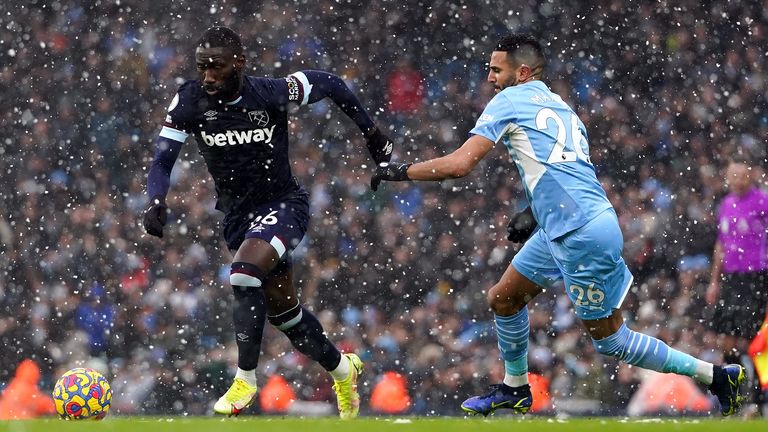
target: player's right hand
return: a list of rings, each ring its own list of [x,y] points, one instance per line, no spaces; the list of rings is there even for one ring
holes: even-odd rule
[[[398,163],[384,162],[379,164],[371,178],[371,188],[373,191],[377,191],[379,185],[383,180],[392,181],[405,181],[410,180],[407,174],[407,170],[413,163]]]
[[[536,229],[538,225],[533,215],[531,207],[530,206],[523,210],[513,215],[507,227],[508,234],[507,239],[515,243],[521,243],[526,241],[533,233]]]
[[[143,224],[145,229],[148,234],[161,238],[163,237],[163,228],[167,221],[168,212],[168,207],[166,206],[164,198],[156,197],[150,200],[150,206],[144,211]]]

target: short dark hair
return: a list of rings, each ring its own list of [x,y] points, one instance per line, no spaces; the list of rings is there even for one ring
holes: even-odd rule
[[[541,45],[535,37],[528,33],[512,33],[501,38],[497,43],[495,51],[503,51],[508,53],[512,60],[518,64],[527,63],[532,69],[535,75],[540,74],[546,65],[546,59]]]
[[[225,48],[229,50],[234,54],[239,56],[243,54],[243,47],[242,42],[238,34],[228,27],[220,26],[214,26],[205,31],[198,41],[197,46],[207,48]]]

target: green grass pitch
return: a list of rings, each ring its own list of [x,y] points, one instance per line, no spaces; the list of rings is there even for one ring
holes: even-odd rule
[[[768,419],[750,420],[709,418],[649,419],[585,418],[563,420],[551,418],[520,418],[503,416],[484,418],[430,418],[396,417],[376,418],[368,417],[350,421],[342,421],[330,418],[260,417],[221,418],[207,417],[173,417],[163,418],[119,417],[115,416],[100,422],[86,421],[67,421],[56,419],[21,421],[0,421],[0,431],[6,432],[85,432],[109,431],[114,432],[150,432],[154,431],[175,432],[311,432],[318,431],[341,432],[457,432],[471,431],[494,432],[579,432],[669,431],[676,432],[768,431]]]

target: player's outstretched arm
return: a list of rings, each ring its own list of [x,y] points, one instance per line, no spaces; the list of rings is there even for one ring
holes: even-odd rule
[[[376,164],[390,161],[394,144],[375,124],[356,96],[340,77],[326,72],[310,70],[300,72],[299,80],[303,74],[306,79],[310,90],[308,99],[308,103],[314,103],[327,97],[331,99],[349,118],[353,120],[364,135],[366,139],[368,149]]]
[[[163,228],[167,221],[168,209],[165,203],[165,198],[169,189],[171,172],[183,144],[181,142],[162,137],[158,137],[156,144],[156,149],[154,157],[148,173],[148,180],[147,189],[150,200],[149,207],[144,211],[143,224],[145,229],[148,234],[161,238],[163,237]]]
[[[472,135],[461,147],[448,155],[418,163],[408,164],[397,163],[379,164],[371,180],[371,187],[375,191],[381,181],[402,181],[413,180],[436,181],[447,179],[465,177],[482,160],[493,147],[494,142],[480,135]]]

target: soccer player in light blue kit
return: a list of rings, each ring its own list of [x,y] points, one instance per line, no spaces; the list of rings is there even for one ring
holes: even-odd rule
[[[529,335],[528,302],[543,290],[561,282],[574,305],[577,316],[584,322],[597,351],[636,366],[660,372],[687,375],[707,385],[720,402],[722,415],[731,415],[740,408],[742,397],[738,386],[745,380],[744,368],[737,364],[717,366],[671,348],[661,340],[629,329],[622,318],[621,305],[632,283],[632,276],[622,257],[623,239],[615,212],[599,182],[590,160],[586,129],[575,112],[540,80],[546,62],[541,46],[531,35],[518,33],[501,38],[491,56],[488,81],[494,85],[497,94],[488,104],[471,132],[471,136],[459,149],[445,156],[417,163],[384,163],[377,167],[370,183],[375,191],[381,181],[438,180],[465,177],[497,143],[502,143],[513,159],[523,181],[533,217],[539,226],[516,255],[498,283],[489,290],[487,299],[494,313],[499,348],[505,364],[505,379],[487,394],[469,398],[461,404],[464,412],[487,415],[502,407],[525,414],[533,403],[528,380],[527,350]]]

